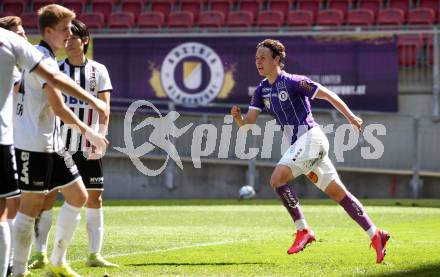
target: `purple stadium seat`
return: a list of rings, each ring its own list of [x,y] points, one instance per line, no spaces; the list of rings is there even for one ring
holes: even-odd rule
[[[396,9],[388,8],[390,9],[386,9],[379,11],[378,17],[376,21],[378,25],[402,25],[404,21],[404,12],[400,9]]]
[[[9,12],[16,16],[20,16],[25,10],[25,7],[28,2],[28,0],[3,0],[3,12]]]
[[[308,10],[293,10],[288,13],[287,21],[287,25],[290,26],[312,26],[314,21],[313,20],[313,12]]]
[[[254,23],[257,19],[257,15],[258,15],[262,5],[263,1],[264,0],[239,0],[238,4],[239,6],[239,10],[242,11],[249,11],[252,15],[252,23]]]
[[[234,1],[235,0],[210,0],[211,11],[217,11],[222,12],[225,16],[226,19],[228,16]]]
[[[99,29],[105,26],[105,20],[103,14],[101,13],[89,12],[91,13],[81,13],[83,14],[79,15],[79,19],[87,25],[89,29]]]
[[[156,12],[152,11],[154,12],[145,12],[139,15],[138,20],[138,27],[141,28],[161,28],[163,25],[165,21],[165,17],[163,13],[161,12]]]
[[[342,11],[338,10],[324,10],[319,12],[317,17],[316,24],[322,26],[339,26],[343,24],[344,22],[344,16]]]
[[[33,12],[28,12],[30,13],[24,13],[20,16],[23,24],[23,27],[26,29],[38,29],[38,17],[37,13]]]
[[[77,15],[81,14],[83,12],[85,4],[85,1],[83,0],[64,0],[63,2],[63,6],[69,9],[74,11]]]
[[[350,10],[347,16],[347,25],[356,26],[368,26],[374,24],[374,12],[368,9],[359,9],[357,10]]]
[[[208,12],[204,12],[200,13],[199,18],[199,25],[200,27],[211,28],[219,28],[224,26],[225,22],[225,16],[222,12],[218,11],[206,11]]]
[[[284,21],[284,17],[283,13],[277,10],[272,10],[268,11],[263,11],[259,13],[257,22],[257,26],[262,27],[280,27],[283,25]]]
[[[143,12],[144,8],[144,1],[142,0],[123,0],[121,6],[122,11],[129,12],[130,12],[135,16],[135,20],[137,19],[139,15]]]
[[[198,20],[199,15],[203,5],[205,1],[203,0],[182,0],[180,1],[181,5],[181,11],[187,11],[192,13],[194,17],[194,20]]]
[[[380,10],[381,9],[383,4],[382,0],[359,0],[359,8],[362,9],[368,9],[372,11],[374,15],[375,20]]]
[[[287,14],[289,10],[292,0],[268,0],[268,6],[269,10],[276,11],[280,11],[282,14],[284,20],[287,16]]]
[[[407,19],[407,23],[413,25],[433,25],[435,22],[435,15],[434,11],[430,8],[416,8],[418,9],[410,10]]]
[[[298,0],[297,8],[301,10],[307,10],[311,11],[313,15],[313,19],[315,19],[317,15],[321,5],[322,1],[320,0]]]
[[[165,18],[166,19],[171,11],[176,1],[177,0],[151,0],[151,11],[158,12],[162,12]]]
[[[111,28],[129,28],[133,27],[135,21],[135,17],[134,16],[131,12],[126,12],[123,11],[119,12],[115,12],[111,14],[110,13],[108,27]]]
[[[421,51],[423,44],[423,38],[419,35],[412,35],[408,36],[407,35],[403,36],[398,36],[398,61],[399,65],[404,66],[413,66],[417,64],[417,56],[419,51]]]
[[[248,27],[252,26],[253,22],[253,16],[251,12],[247,11],[234,11],[229,13],[227,21],[227,25],[230,27]]]
[[[177,11],[173,12],[170,12],[167,23],[169,28],[189,28],[193,26],[194,22],[194,16],[191,12],[185,11]]]

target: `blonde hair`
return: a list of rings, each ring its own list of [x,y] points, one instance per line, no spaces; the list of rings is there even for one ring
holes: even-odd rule
[[[0,19],[0,27],[5,29],[10,30],[14,27],[18,27],[18,26],[22,25],[22,19],[16,16],[6,16],[1,18]]]
[[[39,9],[38,13],[39,19],[38,18],[39,28],[41,34],[44,34],[44,29],[47,27],[53,28],[63,20],[67,18],[70,19],[74,19],[76,15],[75,14],[74,12],[64,7],[57,4],[51,4],[45,6],[40,9]]]

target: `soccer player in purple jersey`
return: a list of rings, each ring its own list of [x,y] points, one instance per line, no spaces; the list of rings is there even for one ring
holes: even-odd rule
[[[266,39],[257,45],[255,62],[259,75],[266,77],[257,87],[251,101],[247,114],[243,117],[239,108],[235,105],[231,109],[231,113],[239,127],[249,124],[255,124],[257,118],[264,109],[275,118],[278,124],[282,126],[285,135],[291,136],[291,145],[276,166],[271,177],[270,184],[274,189],[292,218],[297,228],[295,240],[287,252],[291,254],[300,252],[310,243],[315,240],[314,233],[308,226],[299,203],[296,193],[287,183],[302,174],[307,175],[312,182],[332,199],[341,205],[353,220],[357,222],[368,235],[371,240],[371,245],[376,249],[376,262],[381,264],[386,253],[386,244],[390,236],[387,231],[377,228],[367,214],[358,199],[350,193],[341,181],[335,168],[328,156],[329,144],[328,139],[320,127],[314,120],[311,110],[310,99],[318,98],[326,100],[345,116],[357,131],[362,131],[362,119],[354,115],[345,103],[332,91],[304,76],[286,73],[282,70],[286,56],[284,44],[276,40]]]

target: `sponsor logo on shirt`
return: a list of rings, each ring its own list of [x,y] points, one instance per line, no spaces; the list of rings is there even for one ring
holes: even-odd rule
[[[313,88],[311,84],[308,84],[305,80],[301,80],[299,83],[300,87],[309,92],[312,91]]]
[[[266,87],[262,88],[262,92],[264,93],[273,91],[272,90],[272,88],[270,87]]]

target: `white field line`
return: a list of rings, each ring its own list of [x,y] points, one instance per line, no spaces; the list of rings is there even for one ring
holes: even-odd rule
[[[244,240],[224,241],[213,242],[203,243],[199,243],[182,246],[168,248],[151,250],[145,251],[130,252],[118,254],[109,255],[105,255],[106,258],[112,258],[125,256],[136,255],[147,254],[165,252],[179,250],[198,247],[206,247],[210,246],[223,245],[237,243],[249,241],[248,239],[242,239]],[[70,261],[72,262],[76,262],[83,261],[83,259],[79,259],[75,260]]]

